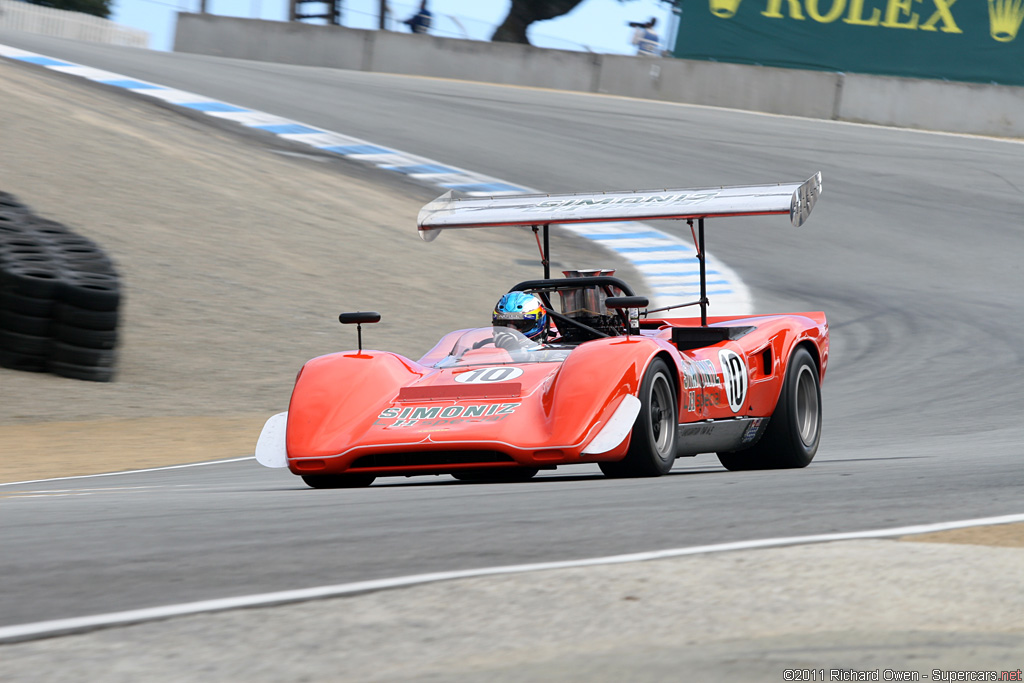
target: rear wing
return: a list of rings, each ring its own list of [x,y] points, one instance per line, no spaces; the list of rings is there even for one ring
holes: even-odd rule
[[[512,226],[540,226],[553,224],[668,219],[702,219],[715,216],[744,216],[778,214],[789,214],[792,225],[799,227],[805,222],[822,191],[821,176],[819,172],[806,181],[768,185],[662,190],[456,198],[451,191],[425,205],[418,214],[418,230],[422,239],[432,242],[443,229]]]
[[[695,305],[700,305],[702,326],[707,326],[707,283],[704,221],[708,217],[789,214],[791,223],[798,228],[805,222],[822,191],[821,172],[805,181],[767,185],[687,189],[539,195],[519,195],[496,197],[454,197],[451,191],[424,206],[418,214],[417,227],[422,240],[431,241],[444,229],[512,226],[532,227],[535,233],[543,232],[543,243],[540,247],[545,280],[550,279],[549,226],[553,224],[670,219],[685,219],[692,229],[695,218],[699,226],[694,236],[700,271],[700,297],[697,301],[646,311],[648,313]]]

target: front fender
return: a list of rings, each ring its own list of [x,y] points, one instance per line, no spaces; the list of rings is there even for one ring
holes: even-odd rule
[[[289,458],[327,457],[343,451],[370,427],[383,407],[389,403],[403,386],[427,373],[425,368],[397,354],[377,351],[363,351],[362,353],[332,354],[312,359],[305,364],[296,381],[289,406],[287,422],[287,453]]]
[[[601,427],[608,422],[626,394],[636,396],[646,369],[655,356],[667,352],[671,353],[669,345],[660,340],[638,336],[600,339],[583,344],[573,351],[563,364],[544,401],[546,411],[551,413],[558,432],[557,424],[578,425],[585,416],[592,416],[593,421],[587,430],[597,433],[592,427],[599,422]],[[571,434],[558,434],[568,440]],[[673,366],[678,364],[673,354]]]

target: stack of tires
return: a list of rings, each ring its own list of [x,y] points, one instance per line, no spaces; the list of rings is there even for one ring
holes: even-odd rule
[[[50,372],[64,377],[105,382],[113,378],[121,296],[119,280],[112,261],[95,242],[75,233],[60,223],[37,216],[10,194],[0,192],[0,367],[37,372]]]

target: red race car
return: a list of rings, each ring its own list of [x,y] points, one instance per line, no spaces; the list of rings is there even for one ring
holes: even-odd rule
[[[340,322],[358,325],[360,349],[317,357],[305,363],[296,380],[288,411],[268,419],[256,447],[256,459],[265,466],[287,468],[314,488],[361,487],[378,477],[448,474],[460,480],[516,481],[564,464],[595,463],[612,478],[658,476],[669,472],[676,458],[714,452],[729,470],[805,467],[817,452],[821,427],[820,385],[828,362],[829,332],[823,312],[708,318],[703,225],[707,217],[788,214],[795,227],[804,223],[822,190],[820,172],[803,183],[640,192],[460,198],[446,194],[422,208],[418,222],[421,236],[429,242],[443,229],[498,226],[532,226],[541,245],[544,278],[515,284],[496,306],[491,327],[452,331],[416,362],[390,352],[362,350],[361,325],[380,320],[378,312],[342,313]],[[668,219],[695,221],[701,287],[699,300],[655,310],[625,282],[606,273],[570,273],[564,278],[550,278],[547,237],[550,223]],[[685,306],[700,306],[700,318],[675,318],[658,315]]]

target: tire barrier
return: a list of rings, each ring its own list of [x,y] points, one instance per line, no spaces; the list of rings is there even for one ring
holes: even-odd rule
[[[113,379],[118,339],[119,310],[122,299],[119,277],[112,261],[99,245],[56,221],[40,217],[9,193],[0,192],[0,367],[33,372],[49,372],[63,377],[92,381],[107,382]]]

